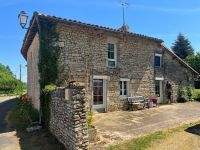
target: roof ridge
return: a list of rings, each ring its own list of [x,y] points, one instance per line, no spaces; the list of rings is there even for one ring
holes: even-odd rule
[[[120,33],[124,33],[130,35],[136,36],[139,37],[146,38],[157,41],[161,43],[163,42],[163,40],[158,38],[153,37],[142,34],[132,32],[128,31],[125,32],[118,29],[110,28],[112,27],[103,26],[95,24],[83,22],[78,20],[65,18],[61,17],[54,16],[37,12],[34,13],[37,13],[38,16],[43,17],[47,17],[49,18],[58,20],[64,22],[77,23],[75,24],[83,25],[96,28],[103,29],[109,31],[117,32]]]

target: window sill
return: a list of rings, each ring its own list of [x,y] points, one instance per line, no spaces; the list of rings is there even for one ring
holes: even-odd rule
[[[128,98],[128,96],[121,96],[121,94],[118,98],[119,100],[123,100]]]
[[[115,67],[107,66],[107,68],[112,69],[117,69],[116,65]]]
[[[160,66],[156,66],[153,68],[158,69],[162,69],[162,67]]]

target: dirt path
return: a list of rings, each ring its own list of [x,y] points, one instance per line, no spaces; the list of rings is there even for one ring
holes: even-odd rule
[[[7,127],[7,123],[6,118],[8,113],[11,109],[17,102],[17,100],[15,99],[9,99],[8,97],[2,98],[4,97],[1,97],[0,106],[0,150],[19,150],[20,148],[19,144],[19,140],[16,135],[16,132],[14,131],[9,131],[9,129]]]

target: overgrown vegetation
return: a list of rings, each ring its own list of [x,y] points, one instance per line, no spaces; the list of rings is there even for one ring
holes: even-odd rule
[[[130,140],[128,140],[122,143],[112,146],[111,146],[107,149],[112,150],[144,150],[153,145],[159,143],[176,133],[179,132],[185,131],[187,129],[192,126],[199,124],[200,122],[194,122],[196,123],[191,123],[183,125],[179,127],[174,128],[166,130],[160,131],[155,132],[138,138],[134,138]]]
[[[25,89],[25,84],[15,78],[15,77],[8,66],[3,66],[5,65],[0,64],[0,96],[1,94],[8,95],[19,95],[23,93]]]
[[[10,113],[8,118],[10,123],[10,127],[17,129],[23,129],[30,125],[31,125],[31,123],[39,120],[39,115],[38,111],[34,108],[30,102],[30,100],[29,102],[26,98],[24,99],[20,99],[18,102],[18,103],[13,109]]]
[[[186,62],[198,72],[200,73],[200,54],[198,51],[196,54],[190,55],[186,58]]]
[[[187,102],[188,97],[187,96],[187,92],[186,87],[181,87],[183,86],[179,87],[178,91],[178,95],[177,102],[182,103]]]
[[[200,101],[200,89],[194,89],[192,92],[192,99],[197,100],[195,101]]]
[[[19,139],[20,149],[25,150],[40,150],[44,149],[53,150],[65,150],[64,146],[57,141],[57,140],[48,130],[42,129],[36,132],[27,133],[25,129],[33,122],[38,121],[39,117],[39,115],[38,111],[34,109],[28,100],[26,95],[25,95],[23,96],[22,96],[18,103],[9,113],[8,118],[9,128],[17,130],[16,131],[16,135]]]
[[[93,124],[93,112],[88,112],[87,117],[87,119],[88,129],[95,128]]]
[[[58,60],[60,53],[60,48],[54,44],[58,41],[58,35],[56,32],[56,25],[55,23],[45,19],[40,19],[39,22],[39,30],[40,30],[39,34],[40,42],[39,61],[38,65],[39,69],[40,77],[40,101],[41,111],[40,109],[42,123],[44,126],[48,128],[49,124],[50,108],[49,106],[50,102],[50,93],[45,91],[51,90],[52,86],[46,86],[49,85],[57,85],[58,71]]]
[[[193,89],[189,86],[186,87],[180,86],[178,90],[178,95],[177,102],[182,103],[189,101],[191,101],[195,100],[200,101],[200,89]]]

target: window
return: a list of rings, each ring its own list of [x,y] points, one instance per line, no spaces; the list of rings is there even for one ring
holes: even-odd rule
[[[128,94],[127,89],[127,81],[120,81],[120,96],[127,96],[127,92]]]
[[[160,54],[155,54],[155,67],[161,67],[161,59],[162,55]]]
[[[158,97],[160,97],[160,81],[159,80],[155,80],[155,95]]]
[[[111,43],[108,43],[108,62],[107,63],[108,67],[115,68],[116,66],[116,45]]]

